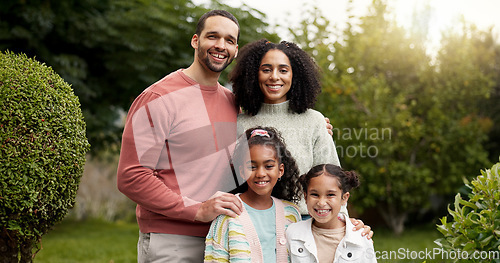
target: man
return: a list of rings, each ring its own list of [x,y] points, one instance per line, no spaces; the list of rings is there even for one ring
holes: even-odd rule
[[[236,118],[238,113],[232,93],[217,82],[220,74],[234,59],[238,52],[239,25],[237,19],[227,11],[213,10],[206,13],[199,19],[196,31],[191,40],[191,45],[195,51],[193,63],[186,69],[177,70],[150,86],[136,98],[129,111],[123,134],[117,180],[119,190],[137,203],[136,214],[140,232],[138,247],[138,262],[203,262],[204,243],[210,222],[220,214],[236,217],[242,210],[242,204],[234,195],[227,193],[242,183],[231,171],[230,156],[236,141]]]

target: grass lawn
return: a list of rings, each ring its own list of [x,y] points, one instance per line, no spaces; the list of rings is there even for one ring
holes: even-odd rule
[[[42,248],[33,261],[36,263],[70,263],[79,262],[91,263],[98,262],[106,263],[137,262],[137,258],[136,248],[138,236],[138,227],[136,223],[123,223],[121,222],[113,223],[95,220],[91,220],[82,222],[78,221],[65,220],[54,227],[52,231],[43,236],[42,241]]]
[[[107,263],[136,262],[136,246],[138,235],[138,228],[136,223],[112,223],[95,220],[80,222],[66,220],[59,224],[50,232],[43,237],[42,242],[42,249],[35,258],[34,263],[63,263],[82,262],[89,263],[98,262]],[[375,229],[374,244],[375,249],[378,253],[380,263],[387,262],[423,262],[425,259],[403,260],[402,255],[407,256],[406,251],[419,251],[432,250],[438,246],[432,242],[437,238],[442,237],[433,225],[426,225],[407,229],[400,237],[395,237],[388,229]],[[382,258],[385,251],[394,251],[393,255],[397,254],[397,258],[385,259]],[[427,262],[443,262],[441,261],[434,261],[427,259]]]
[[[434,249],[437,251],[438,246],[433,241],[444,236],[440,233],[439,233],[434,225],[428,224],[429,225],[418,226],[407,228],[401,236],[395,236],[389,229],[374,229],[374,248],[378,257],[378,263],[391,262],[428,262],[446,262],[442,260],[432,260]],[[435,257],[439,258],[440,254]],[[426,254],[428,252],[431,254]]]

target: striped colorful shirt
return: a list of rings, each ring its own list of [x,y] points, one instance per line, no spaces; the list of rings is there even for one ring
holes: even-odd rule
[[[253,225],[248,213],[245,208],[242,214],[235,218],[224,215],[218,216],[212,223],[208,234],[206,238],[205,256],[204,258],[205,262],[263,262],[262,250],[257,233]],[[276,207],[276,252],[277,262],[289,262],[286,246],[285,229],[291,224],[300,221],[301,216],[296,205],[290,202],[278,199],[273,197],[274,203]]]

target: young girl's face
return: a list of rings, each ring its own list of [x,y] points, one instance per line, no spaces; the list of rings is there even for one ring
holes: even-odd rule
[[[259,86],[265,97],[263,102],[270,104],[276,104],[284,102],[288,99],[286,95],[291,88],[293,75],[290,61],[286,54],[280,50],[272,49],[263,56],[259,69],[258,77],[259,79]]]
[[[342,205],[345,205],[349,196],[348,192],[342,195],[342,191],[339,186],[339,182],[337,178],[329,175],[322,174],[322,175],[312,178],[309,183],[305,196],[308,212],[314,219],[313,224],[318,227],[331,229],[343,227],[343,223],[339,220],[337,216]]]
[[[242,174],[244,174],[248,185],[248,193],[254,196],[270,197],[274,186],[279,178],[283,175],[284,169],[284,165],[280,163],[276,155],[276,151],[272,146],[258,145],[253,145],[249,147],[250,155],[250,159],[245,162],[244,166],[239,169],[243,169]]]

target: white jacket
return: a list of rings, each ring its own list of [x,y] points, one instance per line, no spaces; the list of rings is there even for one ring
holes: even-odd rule
[[[286,230],[287,246],[292,263],[327,263],[325,262],[319,262],[317,252],[315,241],[312,232],[311,224],[313,220],[312,218],[307,220],[298,222],[290,225]],[[336,250],[334,263],[349,262],[357,262],[368,263],[377,262],[374,251],[373,242],[365,237],[361,236],[362,231],[354,231],[352,230],[354,226],[348,218],[346,221],[346,233],[344,237],[340,242]]]

